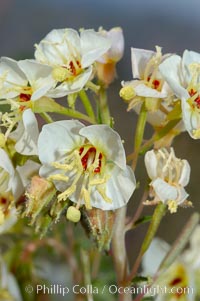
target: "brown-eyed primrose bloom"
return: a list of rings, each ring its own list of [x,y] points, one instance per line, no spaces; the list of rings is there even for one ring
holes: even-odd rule
[[[172,147],[169,151],[165,148],[160,148],[162,149],[148,151],[145,156],[145,163],[148,175],[151,180],[150,187],[150,196],[154,199],[151,201],[146,201],[145,204],[147,205],[156,204],[162,202],[167,205],[170,212],[175,213],[179,205],[191,206],[191,202],[186,200],[188,195],[184,188],[188,184],[190,176],[190,166],[187,160],[182,160],[176,157]]]
[[[200,54],[192,51],[185,50],[182,57],[174,55],[164,61],[159,67],[160,72],[176,95],[178,97],[181,99],[182,114],[183,120],[185,127],[189,134],[193,139],[200,139]]]
[[[146,108],[150,111],[157,111],[163,99],[166,107],[171,101],[171,90],[159,71],[159,66],[170,54],[162,55],[161,48],[162,47],[156,46],[156,52],[148,50],[133,48],[131,48],[132,71],[133,75],[133,80],[126,82],[121,82],[123,87],[120,92],[120,96],[128,103],[128,111],[132,109],[136,109],[145,101]]]
[[[106,52],[110,47],[110,40],[91,29],[89,30],[81,30],[80,34],[76,31],[67,27],[66,29],[55,29],[48,33],[44,39],[36,46],[35,57],[38,62],[51,66],[53,67],[52,76],[55,82],[55,86],[48,92],[48,96],[56,98],[80,91],[93,76],[93,63]]]
[[[7,139],[14,127],[20,122],[19,128],[13,138],[17,138],[17,151],[23,154],[32,155],[37,154],[36,148],[35,144],[39,133],[36,119],[31,109],[33,102],[38,100],[45,96],[47,91],[54,85],[54,81],[51,75],[51,67],[39,63],[33,60],[28,60],[16,61],[10,58],[2,57],[0,63],[0,105],[4,105],[6,104],[10,105],[10,111],[3,114],[1,118],[1,127],[6,127],[5,135],[5,139]],[[31,146],[26,149],[21,144],[24,140]],[[21,139],[24,135],[29,137],[27,139]],[[27,134],[24,132],[27,130],[31,130]]]
[[[81,215],[79,208],[84,205],[87,211],[93,207],[105,210],[114,210],[123,206],[127,203],[136,187],[136,183],[134,174],[131,168],[126,165],[125,153],[120,136],[112,129],[106,125],[97,125],[85,126],[78,121],[72,120],[55,122],[44,126],[39,136],[38,145],[38,150],[39,156],[42,166],[40,169],[40,175],[55,183],[57,190],[61,192],[58,196],[58,201],[65,201],[69,199],[77,205],[69,206],[67,213],[67,218],[74,222],[79,222]]]

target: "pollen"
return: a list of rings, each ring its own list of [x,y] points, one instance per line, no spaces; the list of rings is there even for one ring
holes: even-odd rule
[[[55,67],[52,72],[52,75],[54,79],[58,82],[63,82],[68,77],[70,73],[67,68],[59,67]]]
[[[168,205],[168,209],[170,212],[171,213],[176,213],[177,211],[178,205],[176,201],[174,200],[169,200],[167,204]]]
[[[133,87],[129,86],[125,86],[121,89],[119,94],[122,99],[127,102],[131,101],[136,95],[135,91],[134,91]]]

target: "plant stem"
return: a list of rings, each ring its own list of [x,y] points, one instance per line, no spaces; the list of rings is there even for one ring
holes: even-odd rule
[[[53,120],[49,114],[44,112],[45,113],[40,113],[40,116],[48,123],[52,123],[53,121]]]
[[[104,87],[102,85],[99,91],[99,95],[100,109],[101,119],[103,124],[106,124],[110,126],[111,120],[111,118],[108,104],[106,91]]]
[[[134,150],[135,148],[134,155],[132,165],[133,170],[135,170],[136,167],[139,154],[140,147],[142,143],[143,139],[146,122],[147,115],[147,111],[145,106],[145,102],[143,102],[138,119],[137,126],[136,125],[136,130],[134,142]]]
[[[90,265],[90,261],[89,256],[87,252],[88,251],[86,251],[82,249],[81,251],[81,255],[83,267],[84,283],[87,288],[87,285],[91,285],[91,278]],[[89,289],[87,292],[87,301],[93,301],[93,299],[94,301],[93,296]]]
[[[90,117],[95,120],[95,116],[92,106],[88,97],[85,91],[86,90],[81,90],[79,93],[79,95],[83,104],[84,107],[89,117]]]
[[[156,208],[153,215],[151,223],[149,227],[146,235],[142,244],[139,254],[128,278],[128,282],[131,282],[135,275],[136,274],[141,262],[143,256],[149,247],[156,233],[162,219],[165,214],[166,210],[166,205],[162,203],[159,203]]]
[[[114,228],[112,243],[112,250],[115,269],[117,277],[117,281],[118,285],[123,286],[125,286],[125,280],[127,276],[128,272],[128,262],[125,243],[125,231],[126,211],[127,207],[125,206],[115,211],[117,212],[116,213],[116,222]],[[130,294],[119,294],[119,301],[131,301],[132,299]]]

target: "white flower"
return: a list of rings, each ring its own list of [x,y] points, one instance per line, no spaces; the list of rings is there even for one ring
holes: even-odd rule
[[[37,61],[49,65],[53,67],[52,75],[57,84],[56,88],[53,89],[47,94],[51,97],[61,97],[81,90],[89,80],[92,75],[92,64],[110,48],[110,44],[109,40],[93,30],[81,30],[79,37],[78,32],[72,29],[58,29],[56,30],[52,30],[36,47],[35,56]]]
[[[132,67],[133,76],[134,80],[127,82],[122,82],[122,86],[126,88],[126,90],[122,88],[120,94],[126,98],[126,93],[127,87],[132,90],[132,95],[129,91],[129,98],[131,98],[126,101],[130,101],[128,110],[132,109],[136,105],[141,103],[141,101],[145,100],[147,106],[149,106],[150,110],[155,110],[160,107],[158,106],[162,99],[164,99],[171,95],[171,91],[159,71],[158,68],[161,63],[168,55],[163,56],[161,52],[161,48],[156,45],[156,52],[148,50],[139,49],[133,48],[131,49]]]
[[[0,77],[2,85],[0,95],[0,99],[10,99],[10,105],[14,105],[14,102],[11,101],[14,97],[17,107],[23,107],[23,101],[25,106],[27,101],[33,101],[37,100],[46,94],[49,89],[54,85],[54,81],[51,75],[52,68],[50,66],[46,66],[34,60],[26,60],[16,61],[10,58],[2,57],[0,63]]]
[[[182,109],[182,113],[183,119],[186,129],[192,138],[196,139],[200,139],[200,82],[199,78],[200,72],[200,54],[192,51],[185,50],[182,59],[179,55],[174,55],[165,60],[159,67],[160,72],[176,95],[178,97],[181,99]]]
[[[0,192],[1,194],[5,192],[11,191],[16,199],[22,194],[23,190],[23,186],[20,178],[18,174],[14,168],[10,159],[7,154],[4,150],[0,148]]]
[[[18,62],[9,58],[1,58],[0,67],[0,79],[2,87],[0,93],[0,104],[9,104],[11,107],[11,112],[7,112],[3,114],[2,119],[2,126],[5,126],[7,129],[5,134],[6,140],[14,127],[22,118],[22,114],[24,110],[31,107],[31,102],[38,100],[44,96],[45,96],[47,92],[55,83],[51,75],[51,67],[41,64],[33,60],[23,60]]]
[[[185,260],[185,256],[184,253],[179,256],[179,258],[156,280],[151,289],[155,288],[155,291],[158,292],[158,287],[163,289],[163,291],[165,287],[169,293],[164,293],[160,289],[160,293],[156,297],[155,301],[175,301],[184,300],[191,301],[195,300],[196,292],[197,292],[196,287],[195,279],[196,275],[196,271],[193,267],[189,262]],[[158,238],[154,238],[148,250],[144,255],[142,261],[143,275],[151,276],[153,277],[156,273],[161,263],[167,254],[170,249],[170,245],[169,245],[164,241]],[[189,248],[187,252],[191,251]]]
[[[58,201],[66,200],[68,198],[73,202],[77,203],[76,209],[83,203],[87,209],[94,207],[104,210],[114,210],[123,206],[127,203],[133,192],[136,186],[134,174],[131,168],[126,165],[126,161],[124,149],[120,137],[116,132],[106,125],[97,125],[85,126],[80,122],[73,120],[67,121],[60,121],[53,123],[44,126],[38,140],[38,147],[39,157],[43,165],[40,170],[40,175],[46,177],[54,182],[57,189],[62,192],[58,197]]]
[[[36,155],[38,154],[37,147],[37,142],[39,134],[39,132],[37,120],[34,114],[31,109],[27,109],[23,112],[22,116],[22,120],[19,123],[15,131],[14,131],[8,136],[12,139],[16,141],[15,148],[17,152],[22,154],[25,155]]]
[[[178,159],[175,155],[172,147],[169,152],[167,149],[163,148],[164,149],[154,150],[148,151],[145,156],[145,163],[148,175],[151,181],[150,185],[152,189],[152,195],[154,198],[154,203],[161,201],[165,204],[167,204],[170,211],[172,213],[176,212],[178,205],[187,203],[186,200],[188,195],[184,188],[188,184],[190,176],[190,166],[187,160]],[[188,205],[190,204],[188,201]]]
[[[22,297],[16,280],[14,276],[9,272],[7,267],[5,263],[1,257],[0,260],[0,297],[2,301],[11,300],[18,301],[22,301]],[[9,297],[8,295],[9,293]]]
[[[182,300],[181,298],[183,295],[183,300],[193,301],[198,293],[199,274],[200,268],[200,257],[199,253],[200,245],[200,225],[198,225],[192,234],[189,242],[189,246],[164,273],[159,277],[154,286],[158,285],[161,287],[167,286],[169,289],[174,287],[174,294],[159,294],[155,301],[175,301]],[[158,270],[158,268],[170,249],[170,245],[169,245],[164,241],[158,238],[154,238],[148,250],[145,254],[143,258],[142,263],[143,272],[145,275],[154,276]],[[181,289],[188,288],[192,289],[189,294],[185,289],[185,294],[181,294]],[[179,288],[180,295],[175,293],[175,287]]]
[[[114,63],[118,62],[122,57],[124,52],[124,38],[122,29],[119,27],[115,27],[108,31],[101,29],[99,31],[101,35],[106,37],[110,40],[111,44],[111,46],[105,54],[99,58],[98,57],[97,61],[103,64],[112,63],[110,62]]]

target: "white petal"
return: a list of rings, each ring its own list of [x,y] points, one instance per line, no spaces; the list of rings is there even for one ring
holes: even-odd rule
[[[13,176],[15,172],[11,161],[6,152],[1,148],[0,149],[0,168],[4,169],[11,177]]]
[[[9,212],[9,216],[7,216],[5,222],[1,225],[0,226],[0,234],[7,232],[17,221],[17,212],[15,208],[12,208]]]
[[[23,126],[22,128],[22,123],[19,125],[20,129],[19,131],[17,130],[12,133],[11,137],[15,138],[15,140],[17,140],[15,147],[16,151],[24,155],[37,155],[38,151],[37,150],[37,142],[39,134],[39,132],[37,120],[34,114],[31,109],[28,109],[23,112],[22,118]]]
[[[1,59],[0,66],[0,74],[1,76],[6,73],[7,74],[6,79],[9,82],[4,82],[2,91],[0,92],[1,98],[12,98],[17,96],[21,93],[18,91],[17,92],[15,88],[21,86],[26,86],[27,84],[27,80],[24,74],[20,69],[18,65],[17,61],[14,60],[6,57],[2,57]],[[5,90],[10,89],[9,93]]]
[[[121,168],[124,169],[126,168],[126,160],[124,148],[120,137],[118,133],[106,125],[93,125],[82,128],[80,131],[80,135],[87,138],[90,142],[95,147],[101,150],[105,155],[108,161],[111,160]]]
[[[100,33],[110,39],[111,45],[110,49],[100,58],[97,61],[105,64],[106,63],[110,60],[114,62],[118,62],[122,57],[124,52],[124,38],[122,29],[119,27],[117,27],[113,28],[108,32],[106,31],[100,32]]]
[[[184,187],[189,183],[190,175],[190,173],[191,169],[189,164],[187,160],[182,160],[183,164],[183,168],[182,169],[180,178],[178,183]]]
[[[192,138],[196,139],[193,135],[193,130],[194,130],[198,129],[199,125],[199,116],[192,112],[190,105],[187,100],[191,97],[189,95],[188,93],[186,97],[182,97],[181,101],[182,115],[183,120],[185,127],[189,134]]]
[[[14,196],[14,199],[17,200],[18,200],[18,198],[22,195],[24,191],[24,187],[20,177],[18,173],[19,172],[15,172],[14,177],[12,178],[10,178],[10,184],[12,192]]]
[[[64,82],[57,87],[53,89],[51,89],[47,92],[47,96],[57,98],[62,97],[67,95],[72,94],[81,90],[89,80],[92,74],[92,67],[90,67],[87,69],[79,75],[74,78],[73,80],[69,80]]]
[[[41,165],[31,160],[27,160],[25,164],[22,166],[17,166],[16,171],[17,169],[18,174],[19,174],[24,187],[26,187],[30,181],[31,177],[35,174],[38,173],[40,166]]]
[[[75,55],[75,57],[80,54],[80,39],[78,34],[75,30],[71,29],[56,29],[48,33],[46,37],[39,43],[38,48],[35,52],[35,56],[38,61],[54,66],[60,65],[61,66],[68,64],[68,61],[71,55]]]
[[[177,97],[181,98],[184,94],[185,96],[187,92],[186,90],[183,86],[184,84],[184,80],[183,71],[181,67],[181,57],[177,55],[172,55],[159,65],[159,70],[161,73],[163,77],[167,82],[172,90],[173,90]]]
[[[119,167],[115,166],[111,172],[111,177],[107,183],[106,184],[106,195],[112,200],[112,204],[105,201],[97,190],[98,189],[94,186],[92,189],[91,194],[91,199],[90,197],[92,207],[98,208],[104,210],[115,210],[122,207],[126,205],[134,191],[136,186],[136,182],[134,174],[131,168],[127,166],[125,170],[121,170]],[[78,194],[75,194],[69,197],[71,201],[76,203],[78,199]]]
[[[151,88],[146,85],[142,83],[140,83],[135,87],[135,91],[138,96],[147,97],[159,98],[163,98],[167,97],[167,93],[165,91],[161,92],[156,90],[156,89]]]
[[[25,73],[28,80],[31,86],[32,86],[33,92],[31,99],[31,100],[35,100],[45,95],[48,90],[54,85],[55,85],[55,81],[52,77],[51,73],[53,69],[49,66],[42,64],[38,63],[37,61],[31,60],[22,60],[24,61],[19,61],[18,64],[21,69]]]
[[[162,261],[170,249],[170,246],[164,241],[158,238],[154,238],[149,248],[145,254],[144,255],[142,261],[142,267],[143,271],[142,271],[145,275],[154,276],[158,269]]]
[[[192,51],[185,50],[183,54],[182,63],[182,65],[184,69],[184,74],[186,82],[189,83],[191,79],[191,74],[189,69],[189,65],[193,63],[200,63],[200,54],[196,52]]]
[[[157,178],[151,182],[151,186],[153,187],[156,194],[163,203],[165,203],[169,200],[177,200],[179,195],[178,190],[177,188],[169,184],[160,178]]]
[[[148,62],[155,53],[156,52],[148,50],[133,48],[131,48],[131,54],[132,68],[133,78],[135,78],[142,79],[144,75],[144,71]]]
[[[155,154],[154,150],[150,150],[152,151],[148,151],[145,155],[145,158],[144,159],[147,172],[150,179],[152,179],[152,180],[157,178],[158,176],[157,169],[157,165],[158,163],[157,158]]]
[[[99,58],[110,48],[111,44],[109,40],[101,35],[102,34],[98,33],[93,30],[84,30],[80,32],[81,40],[81,49],[82,57],[81,64],[82,68],[86,68],[92,64]]]
[[[85,126],[78,121],[74,120],[66,120],[62,121],[58,121],[50,124],[44,125],[38,139],[38,150],[40,161],[44,164],[50,164],[53,162],[58,161],[59,158],[64,156],[68,152],[79,146],[83,145],[85,139],[79,135],[80,129]]]

